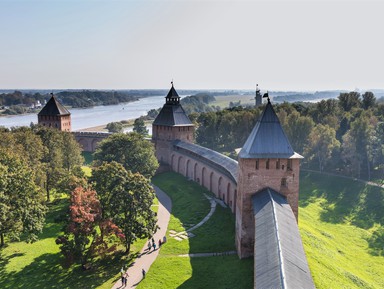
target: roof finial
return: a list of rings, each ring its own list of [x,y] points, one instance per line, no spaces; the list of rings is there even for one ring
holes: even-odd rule
[[[266,92],[263,96],[263,98],[266,98],[266,96],[269,103],[270,103],[269,93],[267,90],[267,94]]]
[[[51,97],[55,96],[54,95],[53,92],[50,93]]]
[[[173,86],[173,78],[171,82],[172,88]]]

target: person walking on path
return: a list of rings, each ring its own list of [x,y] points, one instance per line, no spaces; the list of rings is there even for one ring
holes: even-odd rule
[[[153,242],[153,251],[156,251],[156,244],[157,243]]]
[[[143,279],[143,274],[142,269],[144,268],[146,274],[150,268],[152,264],[156,259],[160,251],[158,250],[146,254],[148,249],[147,244],[144,244],[139,256],[141,256],[134,260],[134,264],[126,269],[129,276],[126,287],[124,288],[134,289]],[[159,201],[158,218],[157,225],[161,228],[153,235],[153,239],[157,240],[163,237],[166,233],[169,221],[172,204],[171,199],[162,191],[159,188],[155,187],[154,188]],[[123,289],[120,280],[117,280],[112,287],[114,289]],[[149,240],[152,241],[152,236]]]
[[[124,267],[122,267],[120,272],[121,274],[121,278],[122,286],[124,286],[125,282],[125,272]]]
[[[150,251],[152,246],[151,247],[151,242],[149,241],[147,246],[148,248],[148,253]]]
[[[146,272],[143,267],[142,272],[142,278],[144,279],[146,275]]]
[[[158,244],[159,250],[162,244],[161,238],[160,240],[159,238]]]
[[[124,288],[127,284],[127,280],[129,276],[127,272],[125,272],[124,275]]]

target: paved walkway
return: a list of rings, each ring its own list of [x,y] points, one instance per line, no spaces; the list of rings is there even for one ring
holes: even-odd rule
[[[147,272],[152,264],[155,260],[159,253],[159,248],[155,251],[151,250],[150,253],[147,253],[147,242],[143,248],[140,252],[140,256],[135,261],[127,270],[129,277],[125,288],[134,288],[141,282],[142,278],[142,268]],[[158,221],[157,224],[160,227],[153,237],[157,246],[159,238],[162,240],[166,233],[169,221],[172,204],[171,199],[162,191],[158,187],[154,187],[159,203],[159,208],[157,214]],[[121,279],[119,279],[112,288],[115,289],[121,288],[120,289],[124,288],[121,283]]]

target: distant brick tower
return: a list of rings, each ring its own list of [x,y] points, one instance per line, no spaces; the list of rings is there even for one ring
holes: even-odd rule
[[[62,131],[71,131],[71,115],[69,111],[58,101],[51,92],[51,98],[38,114],[38,124],[42,125],[42,126],[55,128]]]
[[[262,114],[240,152],[238,161],[239,167],[238,175],[236,219],[236,246],[239,258],[251,257],[254,253],[255,223],[252,202],[252,196],[256,194],[264,188],[269,187],[278,192],[286,197],[297,219],[298,215],[299,181],[299,163],[302,156],[294,152],[284,132],[277,116],[268,97],[268,102]]]
[[[262,96],[260,92],[260,89],[258,88],[258,84],[256,84],[256,88],[255,101],[255,106],[257,107],[262,105]]]
[[[194,126],[186,114],[180,103],[180,98],[175,89],[172,82],[172,86],[166,97],[166,102],[154,121],[152,125],[152,140],[155,146],[156,156],[160,163],[161,164],[171,164],[170,154],[172,149],[172,142],[175,140],[181,140],[193,143],[194,141]]]

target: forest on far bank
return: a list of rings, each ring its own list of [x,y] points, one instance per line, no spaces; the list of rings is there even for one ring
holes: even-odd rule
[[[384,175],[384,103],[377,100],[372,91],[361,94],[357,92],[346,92],[339,95],[337,99],[329,99],[314,103],[289,103],[285,102],[280,104],[272,103],[287,136],[294,150],[304,156],[301,165],[305,168],[338,173],[349,176],[363,179],[381,181]],[[263,110],[264,105],[258,108],[238,106],[218,111],[194,112],[190,114],[190,118],[196,125],[196,143],[223,153],[236,159],[235,149],[242,147]]]

